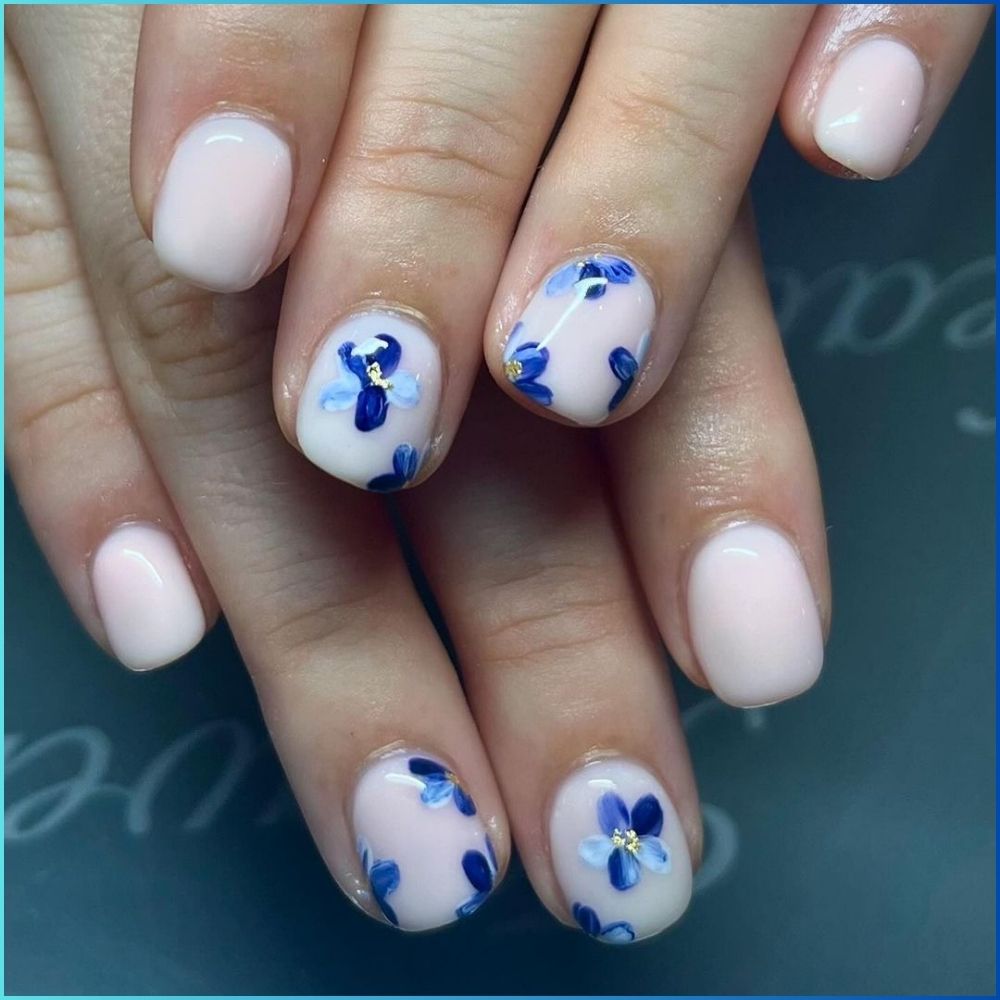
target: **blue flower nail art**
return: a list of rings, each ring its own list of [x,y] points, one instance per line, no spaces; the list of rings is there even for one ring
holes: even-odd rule
[[[552,404],[553,395],[550,389],[537,380],[544,372],[549,362],[549,350],[535,342],[527,342],[519,345],[508,352],[503,366],[506,377],[513,385],[540,405],[547,406]],[[519,321],[511,332],[510,343],[514,342],[523,325]]]
[[[609,413],[614,411],[624,399],[632,387],[636,376],[644,360],[648,349],[650,335],[647,331],[640,340],[635,356],[628,349],[620,346],[611,351],[608,359],[611,370],[620,383],[608,405]]]
[[[467,878],[476,892],[456,909],[457,918],[469,917],[479,909],[493,889],[498,869],[495,852],[488,834],[485,838],[486,853],[475,850],[466,851],[462,859],[462,866]]]
[[[405,443],[396,447],[393,456],[393,471],[376,477],[367,483],[367,489],[377,492],[389,492],[403,488],[415,477],[419,464],[419,456],[416,449],[412,445]]]
[[[457,776],[441,764],[431,759],[420,757],[412,757],[408,764],[410,773],[420,778],[424,786],[420,796],[422,802],[431,808],[439,808],[453,800],[456,807],[463,815],[472,816],[476,814],[476,807],[472,798],[465,790]]]
[[[635,277],[636,271],[630,263],[620,258],[604,254],[597,254],[593,256],[571,262],[554,273],[545,284],[545,294],[550,297],[559,295],[571,289],[588,300],[602,297],[606,292],[608,284],[628,284]]]
[[[663,826],[663,811],[655,796],[648,794],[638,799],[630,813],[622,798],[614,792],[605,792],[597,802],[598,824],[603,833],[585,838],[579,845],[579,855],[588,864],[596,868],[607,866],[611,886],[620,891],[626,891],[638,883],[642,867],[656,873],[667,873],[670,869],[669,852],[659,836]]]
[[[380,910],[389,922],[395,926],[399,924],[395,911],[387,901],[387,897],[399,887],[401,878],[399,866],[395,861],[387,859],[375,859],[368,843],[364,838],[358,838],[357,849],[363,867],[368,877],[372,896]]]
[[[576,902],[572,908],[573,917],[584,932],[590,936],[609,943],[618,944],[630,943],[635,940],[635,932],[631,924],[625,921],[617,921],[603,926],[596,912],[592,908]]]
[[[390,404],[403,408],[413,408],[420,401],[420,384],[412,373],[398,369],[402,353],[399,341],[387,334],[380,334],[357,346],[348,340],[337,349],[343,371],[341,378],[325,387],[320,396],[320,405],[326,411],[339,411],[355,406],[355,425],[358,430],[368,432],[382,426],[386,419]]]

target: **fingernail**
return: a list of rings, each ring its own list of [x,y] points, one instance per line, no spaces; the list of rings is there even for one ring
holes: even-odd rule
[[[217,292],[236,292],[250,288],[266,273],[273,260],[284,227],[292,186],[292,157],[288,146],[274,130],[248,117],[236,115],[213,115],[199,122],[180,138],[167,168],[154,209],[152,241],[162,265],[173,274]]]
[[[155,668],[177,659],[198,644],[205,632],[206,622],[202,605],[176,542],[169,533],[150,524],[135,523],[121,526],[111,532],[94,554],[91,567],[92,583],[99,613],[113,654],[128,668],[139,671]]]
[[[643,766],[620,757],[589,762],[566,778],[553,799],[550,822],[550,848],[555,874],[572,916],[585,933],[605,943],[624,944],[656,934],[675,922],[687,908],[692,888],[692,869],[687,843],[673,804],[657,779]]]
[[[656,320],[656,299],[652,288],[635,263],[603,252],[577,257],[547,275],[512,330],[504,351],[504,375],[529,400],[583,426],[603,423],[628,396],[643,369]]]
[[[296,428],[299,447],[312,462],[335,477],[376,492],[388,492],[406,487],[416,476],[432,439],[441,391],[441,363],[436,344],[420,324],[401,312],[380,309],[357,313],[335,326],[322,344],[309,371],[299,403]]]
[[[377,759],[362,773],[354,793],[352,816],[359,861],[368,883],[371,902],[390,924],[409,931],[427,930],[471,916],[483,904],[497,882],[498,868],[494,849],[472,795],[452,769],[434,756],[418,752],[398,751]]]
[[[796,549],[784,535],[761,523],[748,523],[727,528],[709,539],[694,557],[691,565],[687,597],[690,632],[695,654],[716,695],[725,702],[738,707],[760,706],[790,698],[808,689],[818,679],[823,659],[823,639],[820,618],[810,582]]]
[[[838,58],[817,106],[814,122],[815,142],[827,156],[855,172],[871,179],[882,179],[891,175],[899,166],[919,119],[925,87],[924,71],[919,60],[910,47],[889,38],[873,38],[854,45]]]

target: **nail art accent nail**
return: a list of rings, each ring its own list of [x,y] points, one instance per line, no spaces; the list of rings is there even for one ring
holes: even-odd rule
[[[823,637],[819,613],[808,575],[795,547],[780,531],[761,523],[743,523],[724,529],[709,539],[695,555],[690,567],[687,600],[691,639],[696,656],[717,697],[736,707],[752,707],[777,702],[804,692],[817,680],[823,663]]]
[[[401,489],[414,480],[426,455],[437,416],[441,385],[441,363],[436,345],[422,326],[407,315],[393,310],[373,309],[351,315],[332,330],[317,353],[300,399],[297,417],[297,439],[304,454],[319,467],[345,481],[380,493]]]
[[[504,373],[511,384],[535,402],[579,424],[594,425],[603,422],[627,397],[644,365],[656,319],[656,299],[651,286],[636,266],[620,257],[600,252],[578,257],[550,273],[530,301],[510,334],[504,353]]]
[[[272,264],[285,224],[292,187],[292,157],[288,145],[272,128],[245,115],[224,114],[209,116],[193,126],[180,139],[164,175],[153,215],[153,244],[165,269],[200,286],[221,292],[237,292],[254,286]]]
[[[817,105],[814,122],[814,139],[826,155],[864,177],[880,180],[891,175],[899,166],[920,117],[925,87],[924,70],[915,53],[906,45],[892,38],[868,38],[846,50],[837,60]]]
[[[609,758],[590,762],[569,776],[555,795],[550,822],[550,845],[555,874],[577,924],[590,936],[608,943],[626,943],[653,935],[673,923],[684,912],[691,894],[692,871],[686,840],[669,796],[648,769],[622,758]]]
[[[115,528],[105,539],[94,554],[91,571],[95,599],[112,651],[126,667],[138,671],[156,668],[179,658],[200,642],[206,630],[204,610],[175,540],[169,533],[151,523],[129,523]]]
[[[428,755],[399,751],[376,760],[363,772],[354,794],[352,816],[361,864],[368,878],[372,900],[389,922],[405,930],[425,930],[473,915],[487,899],[497,882],[498,866],[493,845],[470,794],[453,769]]]

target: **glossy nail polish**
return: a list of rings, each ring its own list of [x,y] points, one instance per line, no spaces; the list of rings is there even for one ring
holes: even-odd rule
[[[858,43],[840,55],[823,89],[814,118],[815,142],[826,155],[864,177],[881,180],[891,175],[899,166],[920,116],[925,88],[923,66],[909,46],[890,38],[876,37]]]
[[[513,387],[533,402],[581,425],[597,425],[608,419],[634,388],[645,364],[656,321],[656,300],[652,287],[636,265],[622,257],[600,252],[574,258],[548,275],[512,329],[503,354],[504,374]]]
[[[471,793],[449,766],[433,755],[420,752],[397,751],[373,761],[362,774],[355,789],[351,813],[359,860],[369,887],[371,903],[391,925],[410,931],[428,930],[473,915],[497,884],[498,868],[494,848]]]
[[[162,264],[171,273],[206,288],[221,292],[238,292],[252,287],[270,268],[283,231],[292,188],[292,157],[288,145],[273,129],[247,116],[224,114],[204,118],[181,137],[166,170],[154,208],[153,245]]]
[[[133,523],[115,528],[95,551],[91,566],[92,585],[98,610],[113,654],[128,668],[139,671],[155,668],[177,659],[195,646],[204,635],[206,624],[203,608],[176,542],[169,533],[151,524]]]
[[[807,573],[794,546],[782,533],[762,523],[746,523],[727,528],[710,538],[695,555],[691,563],[687,599],[691,639],[696,656],[716,695],[725,702],[740,707],[765,705],[792,697],[808,689],[818,678],[823,662],[823,638],[819,613]]]
[[[653,935],[674,923],[687,908],[692,888],[692,869],[688,847],[675,810],[664,788],[648,769],[625,758],[612,757],[587,763],[566,778],[554,797],[550,817],[550,851],[556,877],[574,920],[585,933],[604,943],[624,944]]]
[[[300,398],[297,419],[297,442],[307,458],[333,476],[372,491],[387,492],[400,489],[413,482],[428,451],[437,417],[441,388],[441,364],[437,347],[422,325],[403,312],[375,308],[349,316],[332,330],[316,354]]]

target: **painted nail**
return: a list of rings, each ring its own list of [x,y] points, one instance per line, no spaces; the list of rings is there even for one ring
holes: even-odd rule
[[[889,38],[872,38],[854,45],[839,57],[826,84],[816,110],[814,125],[815,142],[826,155],[858,174],[873,179],[882,179],[891,175],[899,166],[920,115],[925,87],[924,73],[919,59],[908,46]]]
[[[110,645],[116,657],[128,668],[139,671],[155,668],[175,660],[197,645],[205,633],[206,621],[202,605],[177,545],[169,533],[151,524],[134,523],[120,526],[110,533],[94,554],[91,569],[92,583],[98,609]]]
[[[250,118],[236,115],[212,115],[198,123],[182,136],[167,167],[154,209],[153,243],[161,263],[171,273],[214,291],[235,292],[250,288],[266,273],[273,260],[284,227],[292,186],[292,157],[288,146],[274,130]]]
[[[764,524],[748,523],[727,528],[709,539],[694,557],[690,570],[687,599],[691,639],[698,660],[717,697],[737,707],[752,707],[784,700],[805,691],[818,679],[823,659],[823,639],[820,618],[809,579],[795,548],[783,534]]]
[[[512,330],[504,352],[504,374],[513,386],[535,403],[581,425],[600,425],[625,400],[643,369],[656,321],[656,300],[652,287],[635,264],[604,252],[580,256],[550,273],[530,301]]]
[[[674,808],[664,788],[647,769],[631,761],[618,757],[591,761],[570,775],[555,794],[550,819],[550,848],[555,874],[574,920],[585,933],[605,943],[624,944],[656,934],[675,922],[687,908],[692,888],[692,868],[686,839]]]
[[[297,413],[297,439],[302,452],[315,464],[332,475],[360,487],[381,493],[403,488],[415,478],[428,450],[436,420],[441,388],[441,363],[436,345],[421,324],[403,313],[380,308],[354,314],[337,325],[323,342],[308,374]]]
[[[363,773],[354,792],[352,818],[360,864],[367,878],[372,903],[390,924],[409,931],[427,930],[473,915],[497,884],[498,868],[493,846],[473,798],[454,771],[434,757],[417,752],[397,751],[375,760]]]

